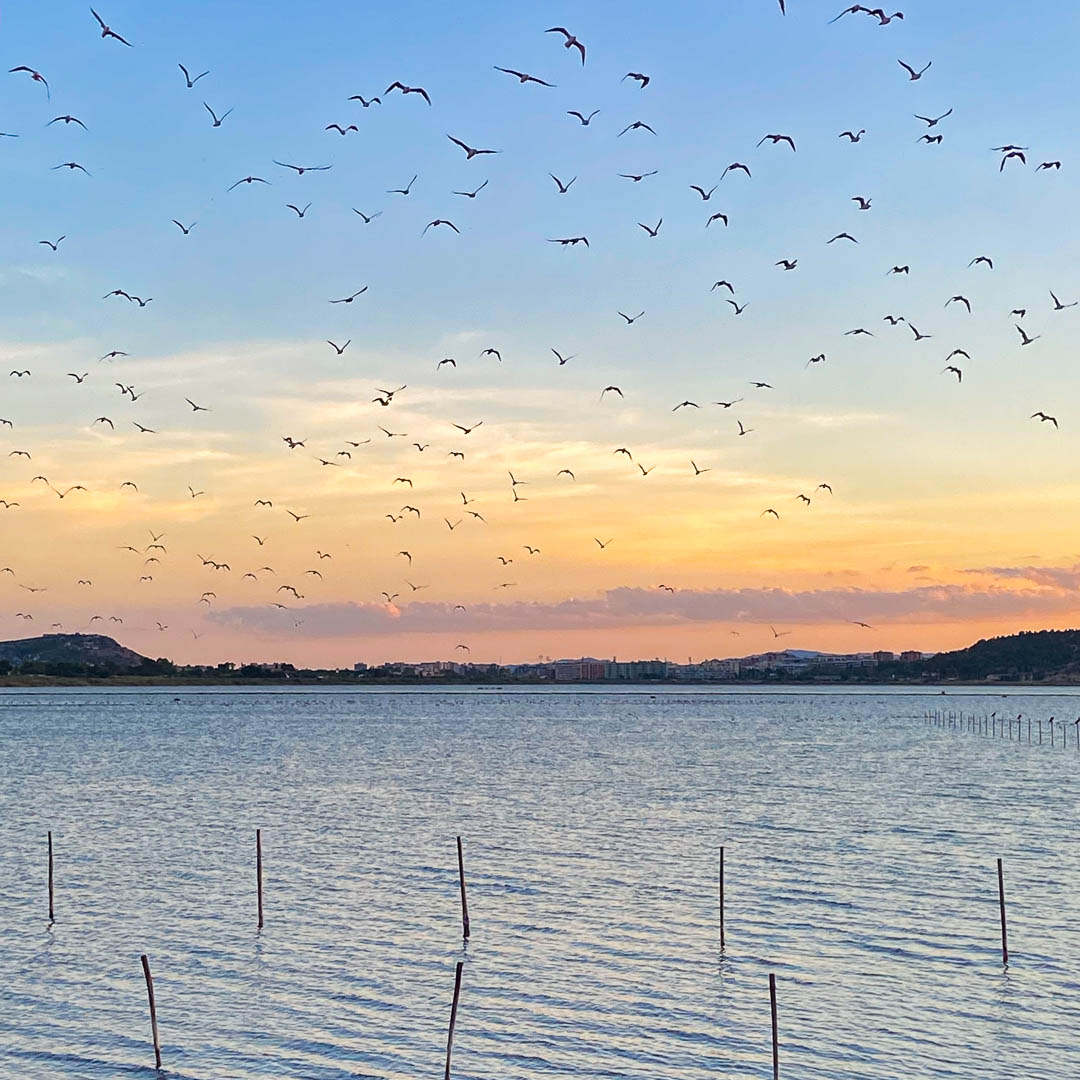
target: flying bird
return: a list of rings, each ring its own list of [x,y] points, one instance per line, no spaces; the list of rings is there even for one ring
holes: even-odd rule
[[[182,64],[177,65],[184,75],[186,86],[189,89],[194,88],[195,84],[204,77],[210,74],[209,70],[202,73],[194,78],[191,77],[186,67]]]
[[[908,73],[910,81],[917,81],[922,78],[925,73],[932,65],[932,61],[928,62],[921,70],[917,71],[903,61],[897,60],[901,67]]]
[[[462,149],[466,154],[466,160],[471,161],[476,157],[482,155],[492,155],[500,152],[496,150],[486,149],[477,149],[469,146],[462,141],[448,134],[447,137],[450,141]]]
[[[534,83],[546,87],[553,88],[555,85],[523,72],[517,70],[494,66],[495,70],[512,75],[517,78],[522,85],[529,83]]]
[[[567,49],[575,48],[579,51],[582,65],[584,67],[586,60],[586,48],[580,40],[566,29],[559,26],[547,29],[544,33],[557,33],[563,35],[564,39],[563,46]]]
[[[107,25],[92,7],[90,10],[93,17],[100,26],[102,39],[113,38],[126,46],[131,47],[131,43],[115,32]]]
[[[211,116],[213,128],[220,128],[223,122],[231,113],[235,109],[231,108],[224,113],[218,116],[212,108],[205,102],[203,102],[204,106]]]

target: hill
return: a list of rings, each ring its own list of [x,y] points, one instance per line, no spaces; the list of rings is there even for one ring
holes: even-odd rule
[[[5,674],[10,672],[51,675],[111,674],[145,672],[156,667],[157,663],[103,635],[81,634],[47,634],[38,637],[0,642],[0,668]]]
[[[964,649],[939,654],[917,665],[910,665],[936,677],[965,680],[998,679],[1072,681],[1080,679],[1080,630],[1023,631],[1017,634],[981,640]]]

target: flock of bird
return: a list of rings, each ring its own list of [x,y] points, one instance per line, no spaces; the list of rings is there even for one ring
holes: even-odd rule
[[[147,528],[148,540],[123,545],[121,551],[131,558],[130,579],[134,588],[150,587],[165,559],[195,558],[213,583],[234,574],[241,587],[254,587],[242,602],[269,604],[296,628],[303,626],[303,601],[335,598],[330,572],[336,537],[301,507],[287,506],[270,490],[236,512],[243,519],[233,540],[246,563],[235,567],[228,559],[192,552],[181,555],[166,544],[166,534]],[[433,450],[432,435],[397,430],[394,411],[409,394],[408,384],[373,388],[370,406],[383,423],[373,423],[370,433],[333,447],[309,446],[309,433],[292,431],[270,436],[285,454],[308,454],[314,469],[341,469],[357,463],[367,446],[381,439],[402,449],[382,520],[398,530],[403,542],[390,542],[407,575],[367,601],[398,608],[398,601],[422,594],[430,584],[411,580],[417,570],[407,537],[408,523],[433,516],[443,522],[448,534],[489,523],[490,508],[481,508],[464,492],[446,495],[436,509],[419,497],[407,463]],[[39,487],[60,500],[77,500],[88,487],[37,471],[33,463],[35,448],[19,443],[18,393],[5,393],[0,427],[10,442],[2,452],[11,465],[0,480],[8,488],[0,502],[2,515],[18,514],[24,497],[10,489],[21,482],[26,492]],[[688,197],[703,209],[702,228],[713,231],[729,226],[729,213],[713,209],[718,190],[731,182],[752,183],[758,164],[732,160],[713,183],[686,183]],[[278,525],[312,530],[311,566],[273,566],[258,557]],[[147,391],[123,380],[113,382],[118,409],[87,419],[91,427],[134,430],[139,438],[154,439],[159,430],[118,410],[137,404]],[[844,327],[839,337],[870,338],[884,331],[911,334],[914,344],[933,349],[933,334],[920,332],[924,313],[884,314],[879,326]],[[8,575],[33,603],[15,613],[17,618],[43,630],[64,628],[49,618],[47,587],[21,578],[18,567],[0,567],[0,578]],[[394,80],[380,93],[349,97],[363,109],[387,107],[395,96],[438,110],[437,94],[425,87]],[[211,130],[235,121],[232,107],[220,112],[198,94],[213,73],[178,63],[177,94],[192,94],[205,110]],[[822,480],[813,491],[781,492],[757,517],[774,521],[811,507],[819,498],[835,498],[830,481]],[[544,557],[533,537],[522,536],[516,551],[499,553],[492,588],[497,591],[516,588],[510,567]],[[995,148],[998,172],[1028,167],[1039,174],[1061,171],[1061,160],[1038,160],[1025,145],[1003,144]],[[748,378],[744,392],[718,401],[684,399],[669,406],[673,412],[711,408],[734,411],[748,395],[768,395],[776,384]],[[564,26],[543,29],[577,67],[587,67],[590,47]],[[954,107],[935,115],[912,114],[925,129],[918,141],[934,147],[945,141]],[[466,459],[470,437],[486,426],[484,417],[451,425],[458,445],[437,451],[451,461]],[[134,36],[114,30],[95,9],[88,29],[97,28],[105,48],[138,49]],[[764,132],[755,149],[765,153],[798,154],[797,132]],[[731,280],[719,279],[708,287],[731,308],[732,317],[742,317],[750,305]],[[21,63],[8,72],[38,87],[45,108],[51,106],[54,87],[45,73]],[[862,18],[884,28],[905,16],[854,4],[832,19]],[[610,128],[614,140],[658,139],[656,127],[637,118]],[[971,354],[961,347],[941,356],[941,374],[962,384]],[[156,301],[129,288],[109,287],[102,292],[102,301],[146,309]],[[556,85],[550,79],[495,64],[495,72],[539,93]],[[497,149],[474,146],[451,131],[445,137],[467,162],[481,162],[501,152]],[[1017,305],[1009,313],[1022,348],[1034,346],[1043,335],[1029,331],[1029,308]],[[334,163],[302,164],[274,157],[271,168],[298,178],[331,170]],[[242,189],[272,186],[276,176],[251,173],[222,184],[223,191],[242,197]],[[355,282],[359,287],[324,298],[329,308],[369,303],[369,283]],[[215,410],[215,402],[178,398],[176,415],[194,423]],[[510,471],[504,482],[509,504],[529,501],[529,481]],[[630,447],[615,447],[611,454],[647,479],[656,467],[638,458]],[[545,236],[546,243],[573,251],[591,249],[589,234]],[[92,125],[67,112],[44,118],[44,125],[89,133]],[[899,58],[900,76],[913,83],[931,77],[932,60],[913,64]],[[838,249],[860,245],[857,226],[821,238],[821,244]],[[628,70],[622,79],[630,93],[648,95],[653,79],[645,72]],[[434,217],[423,225],[421,236],[442,231],[460,235],[460,226],[450,217]],[[853,221],[875,212],[873,193],[851,194]],[[662,238],[665,217],[637,222],[645,244]],[[971,275],[995,272],[994,256],[974,252],[966,269]],[[789,252],[774,262],[776,274],[797,274],[801,269],[799,252]],[[1080,304],[1049,290],[1045,310],[1056,316]],[[323,127],[327,138],[359,136],[359,124],[331,122]],[[942,299],[943,308],[973,313],[973,302],[962,290]],[[108,367],[65,373],[74,388],[99,379]],[[583,129],[595,125],[601,110],[571,110],[565,114]],[[92,171],[74,157],[51,168],[77,174],[93,183]],[[331,333],[324,341],[337,357],[345,356],[354,340]],[[578,178],[549,174],[556,196],[569,196]],[[199,221],[173,217],[178,242],[188,242]],[[482,179],[476,186],[450,193],[471,203],[482,197],[491,179]],[[838,142],[852,148],[868,136],[866,128],[838,131]],[[38,377],[31,367],[18,366],[3,374],[11,385]],[[299,198],[283,205],[300,221],[306,218],[313,202]],[[420,177],[416,173],[404,185],[386,189],[387,196],[408,199]],[[617,173],[619,180],[645,185],[659,170]],[[444,357],[434,365],[437,376],[450,376],[459,365],[456,357]],[[626,328],[647,317],[647,309],[615,312]],[[203,589],[193,604],[210,609],[218,598],[218,587]],[[38,241],[55,256],[62,257],[66,234]],[[499,365],[513,359],[491,344],[478,355]],[[577,354],[550,347],[556,369],[574,363]],[[1038,408],[1029,420],[1058,429],[1058,416]],[[559,483],[576,484],[579,469],[564,467],[552,478]],[[101,613],[90,618],[90,625],[122,625],[123,617]],[[750,439],[756,430],[734,415],[732,434]],[[911,265],[898,264],[881,268],[884,277],[910,276]],[[686,474],[699,479],[712,469],[687,457]],[[125,476],[117,482],[118,491],[139,494],[139,479]],[[599,390],[599,399],[626,397],[620,386],[612,382]],[[383,211],[352,208],[364,225],[370,225]],[[98,356],[99,365],[129,357],[121,348]],[[619,538],[596,536],[593,551],[602,554]],[[807,370],[828,362],[826,350],[805,359]],[[186,494],[192,502],[204,497],[207,490],[191,483]],[[94,589],[92,575],[78,578],[79,589]],[[152,620],[158,632],[171,629],[165,620]],[[453,610],[467,616],[467,605],[458,603]],[[425,573],[435,577],[440,567],[428,565]],[[779,0],[780,13],[787,14],[785,0]],[[657,589],[670,593],[674,587],[661,584]],[[4,138],[19,138],[18,133],[2,132]],[[848,620],[871,630],[872,626],[859,620]],[[195,629],[184,628],[194,638],[201,636]],[[785,636],[770,627],[773,638]]]

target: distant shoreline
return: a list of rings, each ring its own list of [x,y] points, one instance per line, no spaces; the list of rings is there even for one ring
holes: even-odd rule
[[[567,681],[512,679],[479,682],[465,679],[415,678],[394,678],[340,679],[318,677],[279,679],[232,677],[149,676],[125,675],[97,678],[35,675],[0,677],[0,689],[45,687],[96,688],[125,687],[222,687],[235,686],[269,688],[294,687],[355,688],[395,686],[456,688],[473,687],[499,688],[514,687],[581,687],[617,689],[628,687],[698,688],[709,687],[719,691],[744,687],[767,688],[812,688],[822,691],[855,687],[867,689],[886,689],[894,687],[925,688],[928,693],[937,693],[947,688],[1012,689],[1035,687],[1080,687],[1080,678],[1072,680],[942,680],[834,681],[806,679],[735,680],[659,680],[637,681],[595,680]]]

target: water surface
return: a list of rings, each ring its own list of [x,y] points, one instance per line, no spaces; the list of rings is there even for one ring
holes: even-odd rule
[[[777,973],[783,1076],[832,1080],[975,1077],[1074,1080],[1080,1072],[1080,850],[1076,840],[1080,755],[1073,742],[1051,748],[927,726],[927,708],[1076,718],[1080,697],[1044,692],[959,696],[860,689],[858,693],[650,688],[567,690],[244,690],[6,691],[0,693],[0,1076],[28,1078],[153,1076],[140,953],[148,953],[155,975],[166,1074],[179,1078],[410,1078],[441,1075],[455,963],[465,961],[453,1073],[464,1080],[548,1077],[678,1080],[771,1076],[767,973]],[[462,946],[454,835],[464,836],[473,937]],[[1012,961],[1001,965],[995,859],[1005,858]],[[256,929],[254,829],[265,837],[266,927]],[[45,836],[51,828],[56,845],[57,921],[48,926]],[[717,871],[720,846],[726,847],[726,949],[719,949]]]

